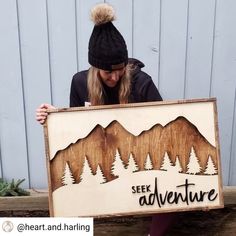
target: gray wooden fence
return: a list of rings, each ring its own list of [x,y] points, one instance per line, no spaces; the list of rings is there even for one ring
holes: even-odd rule
[[[68,107],[70,83],[73,73],[88,67],[87,58],[87,46],[93,25],[89,18],[89,10],[96,3],[102,1],[88,0],[0,0],[0,146],[0,175],[6,179],[19,178],[25,178],[25,187],[43,188],[47,186],[46,164],[44,150],[44,144],[42,128],[35,120],[35,109],[43,102],[51,103],[58,107]],[[107,2],[111,3],[116,10],[117,19],[115,23],[125,38],[129,49],[129,56],[138,58],[146,64],[145,71],[151,75],[161,94],[165,100],[188,98],[198,98],[217,97],[220,134],[221,154],[224,185],[236,185],[236,59],[236,0],[112,0]]]

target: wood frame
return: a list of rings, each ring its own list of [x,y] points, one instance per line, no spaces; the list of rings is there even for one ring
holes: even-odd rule
[[[49,115],[44,127],[49,189],[49,208],[51,216],[80,216],[101,217],[129,215],[144,215],[161,212],[186,211],[220,208],[224,207],[223,200],[219,140],[216,101],[215,97],[208,99],[199,99],[116,105],[76,108],[65,108],[49,110]],[[135,199],[136,208],[129,202],[127,208],[123,207],[127,200],[119,191],[121,185],[124,191],[129,189],[129,198]],[[104,202],[93,198],[100,195],[92,190],[102,188],[106,193],[101,194],[102,198],[111,197]],[[170,183],[166,190],[159,182],[163,175],[163,181],[174,176],[174,180],[164,182]],[[75,201],[75,195],[82,205],[87,205],[88,210],[81,212]],[[105,205],[110,203],[111,198],[116,199],[117,203],[117,210],[111,203],[112,207],[105,210]],[[79,188],[85,192],[87,196],[71,194],[76,192],[71,188]],[[129,187],[124,188],[124,181],[119,183],[121,175],[128,180]],[[123,175],[130,166],[133,168],[132,175]],[[199,193],[192,191],[192,187],[199,185]],[[182,137],[173,142],[173,137],[181,133]],[[98,175],[104,183],[97,186]],[[69,196],[57,191],[64,188]],[[179,191],[174,191],[171,182],[175,182],[175,186]],[[109,188],[114,194],[113,198],[108,194]],[[179,169],[174,171],[177,167],[177,158],[180,163]],[[65,209],[59,209],[61,205],[66,205]],[[141,128],[136,126],[137,122],[131,119],[136,119]],[[195,161],[190,166],[190,158]],[[180,176],[180,180],[176,182],[176,176]],[[93,203],[97,206],[102,202],[101,207],[95,207]],[[161,140],[154,144],[152,140]],[[122,142],[127,147],[119,146]],[[135,181],[141,177],[139,184]],[[82,187],[83,179],[87,179],[84,184]],[[208,188],[212,185],[211,189],[206,189],[205,184]],[[128,162],[133,159],[132,165]],[[106,135],[103,141],[102,135]],[[158,146],[157,150],[152,146]],[[138,116],[132,115],[137,112]],[[84,123],[79,123],[84,119]],[[106,187],[108,182],[110,187]],[[184,196],[184,192],[189,194]],[[124,125],[125,121],[129,123]]]

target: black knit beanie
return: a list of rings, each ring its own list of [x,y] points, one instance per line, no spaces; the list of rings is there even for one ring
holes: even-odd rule
[[[122,35],[113,24],[112,21],[115,19],[114,10],[109,4],[103,3],[104,4],[99,4],[94,7],[91,12],[91,17],[95,25],[92,32],[89,42],[88,60],[91,65],[99,69],[106,70],[110,71],[123,68],[128,62],[128,53],[126,44],[124,39]]]

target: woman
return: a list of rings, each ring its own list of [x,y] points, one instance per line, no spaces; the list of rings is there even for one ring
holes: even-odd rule
[[[97,105],[120,104],[142,102],[161,101],[162,99],[150,76],[140,69],[145,65],[137,59],[128,59],[128,64],[121,68],[113,70],[107,70],[99,69],[92,65],[89,70],[79,72],[74,75],[72,81],[70,95],[70,107],[75,107],[89,105]],[[43,124],[47,116],[46,109],[54,107],[49,104],[43,104],[36,110],[36,120]]]
[[[95,25],[89,41],[88,59],[91,66],[89,70],[79,72],[73,76],[70,94],[70,106],[72,107],[88,105],[95,105],[120,104],[136,102],[160,101],[162,99],[150,76],[140,70],[144,65],[143,63],[135,59],[128,59],[128,53],[126,44],[124,38],[113,24],[112,22],[115,18],[114,10],[109,4],[99,4],[91,10],[91,17]],[[43,124],[47,116],[46,109],[54,107],[49,104],[43,104],[36,110],[36,120]]]
[[[70,107],[75,107],[91,105],[100,105],[119,104],[143,102],[157,101],[161,101],[162,99],[150,76],[140,69],[145,65],[137,59],[128,59],[128,64],[122,68],[114,70],[107,70],[99,69],[93,66],[91,66],[89,70],[82,71],[75,74],[72,79],[70,95]],[[55,108],[49,104],[42,104],[36,111],[36,120],[43,124],[47,116],[46,109]]]
[[[124,38],[113,24],[112,22],[115,18],[114,11],[110,5],[106,4],[99,4],[92,9],[91,13],[91,17],[95,25],[89,41],[88,60],[91,66],[89,70],[79,72],[73,76],[70,94],[70,106],[73,107],[89,105],[95,106],[96,105],[121,104],[142,102],[161,101],[162,99],[150,76],[140,69],[145,66],[143,63],[135,59],[128,59],[128,53],[126,44]],[[151,235],[163,235],[168,227],[173,218],[170,214],[159,214],[153,218],[153,223],[151,229]],[[49,104],[43,104],[36,110],[36,119],[42,124],[45,122],[47,115],[46,109],[54,107]]]

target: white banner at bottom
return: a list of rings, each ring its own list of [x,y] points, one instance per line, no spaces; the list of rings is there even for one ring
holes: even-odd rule
[[[48,236],[56,235],[58,236],[63,235],[73,236],[71,235],[82,236],[93,236],[93,218],[54,218],[50,217],[36,218],[30,218],[0,218],[0,236],[32,236],[41,235]]]

